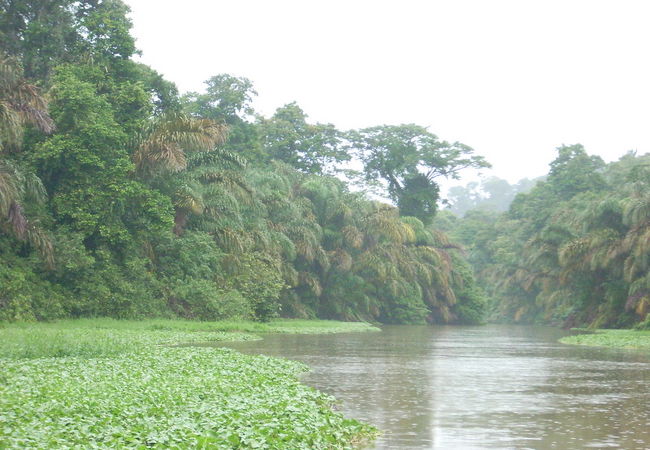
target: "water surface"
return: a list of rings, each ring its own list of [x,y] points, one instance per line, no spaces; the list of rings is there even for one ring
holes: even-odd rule
[[[236,343],[231,346],[243,352],[280,356],[305,362],[313,370],[304,376],[303,382],[337,397],[343,414],[374,424],[385,433],[375,443],[376,448],[534,448],[611,448],[650,449],[650,356],[648,352],[570,346],[556,343],[566,332],[550,328],[501,326],[466,327],[387,326],[379,333],[358,333],[327,335],[269,335],[262,341]]]

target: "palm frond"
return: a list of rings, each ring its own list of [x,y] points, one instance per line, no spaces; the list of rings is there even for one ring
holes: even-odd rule
[[[22,69],[19,63],[13,58],[0,54],[0,150],[5,150],[7,146],[20,147],[25,126],[32,125],[47,134],[51,133],[55,130],[54,122],[47,113],[48,105],[46,100],[40,93],[37,87],[27,82],[23,77]]]
[[[141,132],[132,145],[135,149],[133,159],[137,169],[142,173],[159,169],[171,171],[177,171],[184,170],[187,166],[187,152],[212,150],[216,145],[223,143],[227,136],[227,126],[207,119],[198,119],[182,114],[167,114],[151,121]]]

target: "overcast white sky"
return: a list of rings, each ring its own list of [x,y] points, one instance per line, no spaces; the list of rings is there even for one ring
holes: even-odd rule
[[[125,0],[131,7],[137,45],[143,52],[142,60],[176,83],[182,91],[202,89],[203,81],[221,72],[251,78],[259,94],[254,107],[267,116],[289,101],[297,101],[313,121],[328,122],[345,129],[385,124],[414,123],[426,126],[442,139],[467,143],[494,164],[493,174],[512,181],[545,174],[559,144],[582,143],[590,153],[598,154],[608,161],[618,159],[626,150],[650,151],[650,0],[346,0]]]

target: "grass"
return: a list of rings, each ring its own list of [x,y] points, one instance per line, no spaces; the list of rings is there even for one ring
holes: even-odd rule
[[[372,329],[367,325],[352,325],[322,321],[279,321],[261,325],[242,322],[209,323],[159,320],[138,322],[97,319],[43,324],[3,324],[0,328],[0,448],[59,448],[63,447],[136,448],[346,448],[373,437],[377,433],[373,427],[345,417],[332,409],[334,398],[299,383],[299,375],[308,369],[305,365],[284,359],[244,355],[233,350],[205,347],[174,347],[166,344],[258,338],[247,332],[312,332],[357,331]]]
[[[650,350],[650,330],[610,330],[600,329],[588,334],[582,334],[561,338],[560,342],[567,344],[593,346],[617,348],[638,349]]]
[[[65,320],[46,323],[0,323],[0,357],[19,358],[60,357],[66,356],[95,357],[113,356],[136,347],[141,348],[159,344],[181,344],[217,341],[237,341],[261,339],[260,335],[268,333],[311,334],[321,334],[369,331],[379,331],[379,329],[365,322],[344,322],[321,320],[306,320],[284,319],[263,323],[248,321],[227,321],[209,322],[163,319],[153,319],[138,321],[101,318],[99,319],[85,319]]]
[[[76,329],[83,328],[120,330],[173,331],[199,331],[230,332],[237,331],[247,333],[289,333],[316,334],[350,332],[367,331],[378,331],[380,329],[364,322],[345,322],[325,320],[277,319],[265,323],[242,320],[232,320],[207,322],[184,320],[165,319],[131,320],[119,320],[107,318],[100,318],[96,319],[76,319],[64,320],[46,323],[39,323],[37,327],[50,328]],[[35,325],[31,323],[0,323],[0,328],[28,328]]]

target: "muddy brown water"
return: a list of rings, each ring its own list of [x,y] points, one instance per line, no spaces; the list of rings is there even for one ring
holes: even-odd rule
[[[334,396],[339,400],[338,409],[347,416],[371,423],[384,432],[371,448],[438,448],[442,449],[501,448],[531,449],[604,448],[650,449],[650,352],[560,345],[557,340],[568,333],[557,329],[537,327],[497,326],[469,327],[385,326],[382,332],[354,333],[326,335],[268,335],[261,341],[238,343],[228,345],[242,352],[279,356],[304,362],[313,369],[302,378],[305,383]]]

